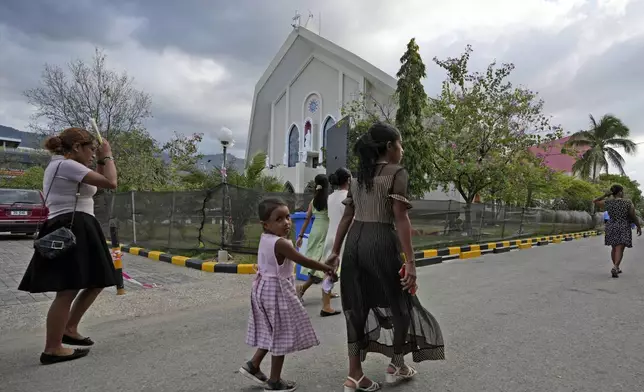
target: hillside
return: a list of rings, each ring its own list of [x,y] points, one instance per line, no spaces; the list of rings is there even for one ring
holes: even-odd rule
[[[11,127],[0,125],[0,138],[20,140],[19,147],[34,149],[41,149],[45,136],[31,132],[21,131]],[[211,170],[222,166],[223,160],[223,154],[219,154],[215,154],[205,155],[198,163],[198,167],[203,170]],[[238,170],[243,170],[245,165],[245,159],[239,158],[227,153],[227,162],[229,167],[232,167]],[[164,160],[167,160],[167,154],[163,153]]]
[[[42,148],[45,136],[31,132],[27,132],[21,131],[11,127],[0,125],[0,137],[15,139],[21,140],[19,147],[38,149]]]

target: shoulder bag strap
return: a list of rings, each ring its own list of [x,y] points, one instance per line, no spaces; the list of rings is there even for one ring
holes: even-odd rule
[[[63,162],[61,161],[56,168],[49,187],[46,193],[45,198],[42,205],[45,210],[47,208],[46,204],[54,182],[57,174],[61,165]],[[40,227],[43,222],[43,221],[47,219],[47,216],[43,217],[45,218],[39,220],[37,224],[36,232],[40,232]]]
[[[80,190],[81,184],[79,181],[77,188],[75,197],[74,208],[72,213],[72,217],[70,222],[69,227],[71,229],[73,225],[76,211],[78,199],[80,195]]]
[[[55,171],[53,176],[49,187],[44,200],[44,205],[46,208],[46,202],[50,193],[54,182],[57,174],[61,165],[63,162],[61,161],[58,165]]]

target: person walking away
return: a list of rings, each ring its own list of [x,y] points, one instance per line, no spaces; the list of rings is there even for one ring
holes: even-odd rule
[[[294,263],[330,274],[334,273],[334,267],[320,263],[299,253],[288,239],[291,227],[290,213],[286,204],[280,199],[266,199],[259,203],[258,213],[264,231],[261,236],[258,252],[258,271],[252,287],[251,296],[251,306],[248,324],[246,343],[257,348],[255,355],[240,369],[240,373],[259,384],[265,386],[265,391],[292,391],[296,389],[296,383],[281,378],[285,355],[308,349],[319,344],[318,340],[307,313],[297,295],[293,275]],[[260,370],[261,362],[269,351],[272,355],[270,379]]]
[[[336,236],[338,227],[344,213],[345,207],[343,203],[347,196],[351,180],[351,172],[345,168],[339,168],[329,176],[329,183],[336,189],[328,196],[328,211],[329,223],[323,252],[324,258],[328,258],[332,253],[334,241]],[[341,260],[339,260],[337,273],[340,274],[341,268]],[[333,287],[332,285],[326,290],[327,294],[331,293]],[[324,309],[322,310],[330,311],[330,309]],[[341,251],[345,248],[343,245]],[[323,291],[325,289],[323,284]]]
[[[70,349],[62,345],[89,346],[95,344],[91,339],[80,334],[78,328],[81,319],[103,289],[117,284],[114,267],[106,239],[99,223],[95,217],[93,197],[98,188],[113,189],[117,188],[117,172],[107,139],[98,147],[93,134],[82,128],[69,128],[45,141],[45,148],[54,154],[44,173],[43,192],[49,213],[38,234],[39,239],[63,227],[69,228],[75,236],[76,244],[51,260],[36,250],[18,288],[31,293],[56,292],[55,298],[50,306],[46,321],[46,335],[45,348],[40,358],[41,364],[50,364],[77,359],[89,354],[89,348]],[[96,155],[98,159],[96,172],[88,168]]]
[[[598,198],[592,201],[598,206],[606,209],[609,219],[605,226],[605,246],[612,246],[611,253],[611,259],[613,264],[610,275],[614,278],[618,278],[622,271],[620,267],[623,257],[625,248],[632,248],[632,232],[631,225],[635,225],[638,236],[641,236],[641,228],[639,220],[636,215],[634,205],[630,200],[624,199],[624,195],[623,186],[616,184],[611,187],[609,192]]]
[[[346,242],[342,258],[341,291],[343,309],[346,320],[349,363],[349,373],[344,386],[345,392],[358,391],[377,391],[381,386],[364,375],[361,363],[369,352],[378,352],[392,359],[385,372],[385,382],[392,383],[410,379],[418,373],[415,369],[405,364],[404,356],[411,352],[414,362],[445,359],[443,338],[439,324],[431,313],[424,309],[414,293],[416,289],[416,272],[414,254],[411,241],[411,225],[407,212],[411,205],[407,198],[408,182],[408,172],[399,164],[403,154],[402,141],[399,131],[390,125],[376,122],[355,144],[354,153],[359,157],[357,181],[352,181],[345,202],[345,212],[337,231],[332,254],[327,262],[337,265],[342,244],[346,237]],[[401,280],[403,266],[405,273]]]
[[[306,256],[312,259],[319,261],[323,260],[326,237],[329,225],[328,208],[328,198],[330,185],[327,176],[323,174],[319,174],[314,179],[315,187],[315,191],[313,199],[308,208],[306,218],[297,239],[296,245],[299,249],[302,246],[304,234],[313,216],[315,217],[307,242]],[[301,298],[312,285],[321,283],[324,277],[322,273],[303,268],[301,272],[308,276],[308,280],[302,285],[298,287],[298,294]],[[326,317],[336,315],[341,313],[331,307],[331,299],[333,295],[331,292],[327,293],[322,290],[322,300],[323,306],[320,312],[320,317]]]

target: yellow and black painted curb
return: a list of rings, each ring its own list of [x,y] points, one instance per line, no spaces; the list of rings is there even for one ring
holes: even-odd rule
[[[518,249],[523,250],[531,248],[534,246],[544,246],[553,243],[561,243],[599,235],[602,233],[597,230],[582,232],[540,237],[492,242],[480,244],[458,246],[439,249],[433,249],[418,251],[415,252],[416,266],[424,266],[436,264],[455,259],[469,259],[479,257],[488,253],[503,253]]]
[[[437,264],[454,259],[470,259],[489,253],[502,253],[517,249],[528,249],[534,245],[539,246],[576,240],[601,234],[600,230],[584,232],[514,240],[451,247],[439,249],[415,251],[416,263],[419,267]],[[174,255],[160,251],[153,251],[142,248],[121,245],[122,252],[145,257],[151,259],[207,272],[241,274],[256,274],[256,264],[219,263],[215,261],[206,261],[199,259]]]

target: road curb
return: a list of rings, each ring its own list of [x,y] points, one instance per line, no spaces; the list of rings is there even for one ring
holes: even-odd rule
[[[489,253],[503,253],[518,249],[523,250],[536,246],[540,247],[545,245],[562,243],[600,235],[602,231],[595,230],[584,232],[506,241],[467,245],[437,249],[428,249],[415,252],[417,267],[423,267],[442,263],[448,261],[459,259],[463,260],[477,258]],[[249,264],[219,263],[215,261],[205,261],[200,259],[174,255],[160,251],[153,251],[138,247],[121,245],[122,252],[172,264],[179,266],[215,273],[244,274],[256,274],[256,264]]]

